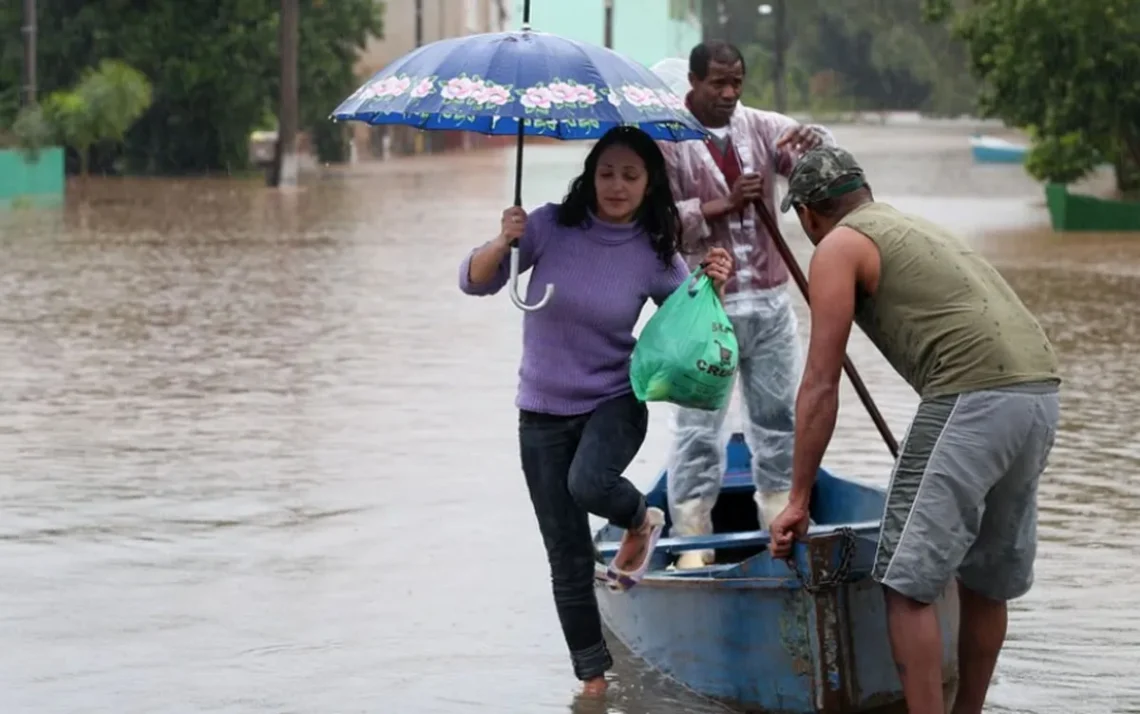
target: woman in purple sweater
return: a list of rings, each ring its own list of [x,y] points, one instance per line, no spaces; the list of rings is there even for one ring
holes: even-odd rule
[[[648,556],[665,522],[662,510],[647,507],[643,494],[622,475],[641,447],[647,430],[647,408],[633,396],[628,367],[635,340],[632,331],[648,298],[660,305],[688,276],[688,268],[675,250],[681,229],[661,151],[647,134],[633,127],[618,127],[605,134],[586,157],[583,173],[574,180],[562,204],[546,204],[529,214],[516,206],[503,212],[500,236],[473,251],[459,267],[459,285],[467,295],[495,295],[508,282],[510,242],[519,239],[520,271],[531,270],[527,301],[537,301],[548,282],[558,286],[550,302],[541,310],[524,313],[523,347],[517,403],[522,467],[550,564],[554,599],[575,672],[587,695],[601,695],[612,660],[604,640],[594,590],[594,554],[587,513],[593,513],[627,530],[612,567],[611,588],[630,588],[644,572]],[[715,247],[706,258],[706,272],[720,290],[728,279],[732,263],[727,251]]]

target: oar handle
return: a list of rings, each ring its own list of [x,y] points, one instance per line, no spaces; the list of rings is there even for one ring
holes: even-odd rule
[[[848,355],[844,355],[843,368],[859,397],[893,457],[898,458],[899,450],[898,444],[885,420],[875,404],[866,386]],[[775,219],[762,199],[754,203],[758,215],[772,238],[792,277],[798,286],[806,302],[810,305],[807,280],[780,231]]]

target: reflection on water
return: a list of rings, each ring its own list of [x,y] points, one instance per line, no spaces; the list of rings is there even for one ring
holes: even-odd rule
[[[465,250],[495,232],[499,210],[510,201],[512,156],[507,152],[398,163],[330,173],[293,193],[275,194],[254,183],[216,180],[92,182],[62,213],[0,215],[0,371],[5,375],[0,435],[0,709],[7,712],[580,712],[549,595],[544,558],[517,464],[513,399],[520,339],[518,311],[503,297],[476,300],[457,293],[455,268]],[[878,196],[954,227],[993,258],[1045,324],[1065,363],[1064,424],[1041,497],[1041,547],[1036,589],[1017,605],[992,698],[993,711],[1043,714],[1115,712],[1140,701],[1140,616],[1136,607],[1140,442],[1135,438],[1140,399],[1130,364],[1140,345],[1133,308],[1140,299],[1140,241],[1120,236],[1053,236],[1036,187],[1015,168],[971,166],[963,130],[840,128],[836,134],[863,160]],[[619,657],[609,712],[722,712],[653,673],[629,655]],[[859,478],[883,482],[889,459],[852,390],[846,390],[829,466]],[[902,433],[917,399],[858,333],[851,352],[897,435]],[[536,147],[527,155],[527,205],[559,198],[585,146]],[[651,434],[631,473],[642,486],[653,477],[668,441],[668,408],[654,406]],[[787,229],[802,260],[810,249],[795,225]]]

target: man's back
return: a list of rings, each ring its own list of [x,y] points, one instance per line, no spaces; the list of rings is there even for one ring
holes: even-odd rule
[[[856,321],[896,369],[924,398],[1031,382],[1059,380],[1056,354],[1040,325],[997,270],[955,236],[935,224],[882,203],[869,203],[854,210],[838,223],[864,234],[878,246],[881,264],[877,291],[874,297],[862,292],[857,296]]]

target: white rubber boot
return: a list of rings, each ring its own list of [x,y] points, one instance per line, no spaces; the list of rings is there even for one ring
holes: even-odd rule
[[[715,554],[713,550],[696,550],[682,552],[674,567],[679,570],[690,569],[697,569],[706,567],[714,562]]]
[[[669,535],[680,537],[711,534],[712,530],[710,514],[704,509],[704,504],[699,500],[693,500],[673,509],[674,522]],[[694,550],[681,553],[676,563],[669,568],[674,569],[695,569],[707,567],[715,561],[715,550]]]
[[[761,529],[767,529],[769,524],[780,514],[789,503],[790,491],[777,491],[779,492],[756,493],[756,500],[758,507],[758,513]]]

